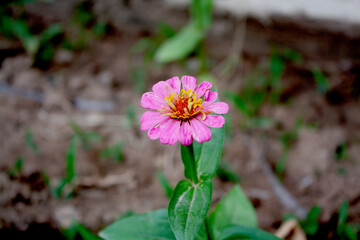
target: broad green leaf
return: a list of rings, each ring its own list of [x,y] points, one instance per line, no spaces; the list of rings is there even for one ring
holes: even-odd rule
[[[232,225],[223,230],[223,231],[220,236],[220,238],[216,238],[216,239],[223,240],[239,240],[243,239],[250,240],[279,240],[281,239],[277,237],[260,229],[253,227],[248,226]]]
[[[169,224],[167,210],[165,209],[161,209],[155,211],[136,215],[118,220],[100,232],[99,236],[106,240],[176,240],[174,235]]]
[[[235,185],[233,189],[215,206],[208,218],[207,221],[212,239],[218,239],[218,238],[223,230],[230,225],[235,225],[233,224],[255,227],[257,226],[257,220],[255,211],[251,203],[247,198],[238,185]]]
[[[193,143],[194,154],[197,168],[197,176],[202,180],[208,179],[212,179],[216,172],[222,152],[224,140],[224,127],[220,128],[211,128],[212,133],[212,137],[210,141],[202,143],[201,144],[195,141]]]
[[[169,216],[169,221],[172,229],[175,235],[177,240],[188,240],[199,239],[196,235],[204,224],[205,219],[210,206],[211,201],[212,189],[212,181],[206,181],[195,184],[185,180],[181,180],[178,184],[175,189],[169,204],[168,212]]]
[[[190,23],[186,26],[178,33],[173,37],[163,43],[157,50],[155,54],[155,60],[160,63],[165,63],[182,59],[187,56],[194,51],[199,42],[204,38],[204,31],[195,24]]]

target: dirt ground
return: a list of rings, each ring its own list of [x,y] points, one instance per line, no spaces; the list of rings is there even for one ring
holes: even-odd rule
[[[158,2],[154,1],[153,5],[146,3],[132,5],[114,24],[114,32],[91,43],[87,49],[75,52],[58,50],[53,64],[49,70],[39,70],[31,66],[31,58],[22,53],[7,57],[2,62],[0,72],[0,83],[5,83],[13,88],[31,90],[43,93],[44,97],[41,102],[29,100],[16,93],[0,92],[0,147],[1,151],[0,172],[0,234],[7,236],[21,236],[23,230],[39,239],[62,239],[59,229],[68,226],[73,218],[77,220],[96,233],[127,211],[143,212],[167,207],[168,200],[156,178],[156,170],[161,169],[174,186],[183,176],[183,169],[179,154],[179,146],[162,146],[159,141],[149,141],[146,132],[140,132],[140,118],[144,110],[139,105],[141,94],[135,87],[130,70],[133,66],[134,59],[129,50],[137,40],[148,35],[155,35],[155,30],[147,27],[162,18],[177,27],[186,22],[186,11],[176,9],[158,10]],[[284,90],[281,104],[267,104],[261,108],[261,115],[273,118],[276,122],[275,126],[264,130],[245,130],[240,127],[242,118],[232,101],[225,99],[230,104],[231,134],[226,140],[223,157],[243,179],[241,185],[256,208],[260,227],[273,232],[278,227],[283,215],[290,211],[283,204],[269,182],[257,153],[261,151],[260,136],[266,134],[265,161],[273,167],[282,154],[282,147],[278,138],[280,132],[291,130],[300,116],[307,125],[299,129],[298,137],[292,145],[286,167],[283,184],[304,208],[309,209],[316,204],[322,208],[321,220],[325,225],[336,214],[342,201],[346,199],[350,202],[349,217],[350,222],[360,222],[360,192],[358,176],[360,176],[360,68],[359,31],[350,35],[340,32],[322,30],[317,24],[308,24],[308,20],[301,24],[275,16],[270,23],[261,23],[254,19],[240,20],[223,13],[218,13],[205,43],[214,68],[213,74],[218,77],[222,62],[232,50],[232,46],[237,45],[241,61],[232,74],[217,80],[216,84],[221,94],[241,89],[244,83],[243,79],[259,64],[266,64],[269,60],[269,48],[274,45],[291,48],[301,53],[303,60],[302,65],[288,64],[282,79]],[[65,173],[65,156],[73,131],[70,124],[73,120],[85,131],[95,131],[102,137],[102,141],[93,143],[91,149],[78,148],[76,160],[77,179],[74,198],[53,198],[42,176],[42,172],[49,176],[52,186],[56,186]],[[165,67],[151,70],[144,89],[149,90],[154,83],[184,73],[180,65],[170,64]],[[125,142],[124,161],[120,163],[100,159],[100,150],[118,141]],[[115,103],[109,112],[80,109],[73,101],[79,98]],[[317,92],[311,70],[315,66],[323,70],[328,77],[331,87],[330,91],[324,96]],[[213,204],[220,200],[233,185],[215,178],[214,183]],[[22,173],[11,178],[8,172],[20,155],[24,161]],[[25,135],[29,128],[32,132],[40,153],[34,153],[25,143]],[[334,161],[334,154],[339,144],[345,142],[347,147],[346,160]],[[136,115],[134,123],[128,116],[129,105],[135,106]],[[144,7],[151,7],[153,14],[145,15]],[[36,6],[28,10],[36,15]],[[158,14],[166,12],[166,17]]]

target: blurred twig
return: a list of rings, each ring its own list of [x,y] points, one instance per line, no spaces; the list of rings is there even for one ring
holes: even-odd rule
[[[254,157],[260,164],[263,171],[268,181],[273,189],[279,200],[284,206],[295,214],[299,219],[304,220],[307,215],[307,211],[305,207],[301,205],[298,201],[286,188],[277,178],[275,175],[266,159],[267,145],[267,140],[263,139],[259,144],[259,140],[253,138],[249,138],[247,142],[249,148],[251,153]]]

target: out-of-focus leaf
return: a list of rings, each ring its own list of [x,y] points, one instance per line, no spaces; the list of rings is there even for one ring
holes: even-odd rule
[[[82,238],[84,240],[100,240],[103,239],[95,235],[87,228],[82,224],[78,223],[77,222],[76,229],[77,231]]]
[[[320,216],[321,208],[317,206],[314,206],[309,212],[305,220],[301,224],[301,226],[308,235],[314,235],[317,231],[319,227],[318,217]]]
[[[238,185],[236,185],[214,208],[211,212],[207,220],[207,224],[209,228],[209,231],[213,239],[218,239],[223,231],[230,225],[236,224],[241,225],[256,227],[257,225],[257,220],[255,211],[251,203],[247,198]]]
[[[168,198],[171,198],[173,191],[173,189],[170,183],[161,170],[158,170],[157,173],[157,178],[163,190]]]
[[[199,42],[204,38],[204,31],[195,24],[190,23],[185,27],[178,33],[173,37],[163,43],[157,50],[155,54],[155,60],[160,63],[165,63],[182,59],[187,56],[194,51]]]
[[[40,151],[36,143],[35,142],[32,130],[31,129],[27,129],[26,131],[25,138],[25,142],[28,148],[29,147],[35,154],[39,154],[40,152]]]
[[[104,158],[111,159],[115,162],[120,162],[122,161],[124,156],[123,151],[124,146],[125,144],[123,142],[119,141],[113,145],[102,150],[100,154],[101,158]]]
[[[76,175],[76,149],[78,141],[76,137],[72,137],[69,145],[67,150],[66,157],[66,176],[65,174],[66,183],[72,183]]]
[[[192,20],[198,27],[204,30],[205,30],[211,25],[212,19],[212,0],[192,0],[191,3],[191,7],[190,9]]]
[[[348,201],[344,201],[341,205],[339,211],[339,218],[338,223],[339,225],[346,224],[348,215],[348,211],[349,205]]]
[[[152,39],[147,37],[144,37],[137,41],[131,48],[131,53],[136,54],[144,51],[151,46],[152,42]]]
[[[55,24],[53,24],[46,28],[41,34],[41,41],[43,42],[47,42],[49,41],[56,36],[63,33],[61,32],[63,32],[61,24],[57,23]]]
[[[323,73],[321,70],[317,69],[313,69],[312,72],[315,82],[316,86],[316,90],[321,94],[326,94],[330,89],[330,84],[327,78]]]
[[[231,165],[223,160],[221,160],[218,168],[216,174],[222,181],[234,182],[238,183],[241,182],[241,177],[233,170]]]
[[[169,25],[165,23],[161,23],[158,25],[159,33],[160,33],[165,37],[169,38],[173,37],[176,33],[176,31]]]
[[[294,50],[289,48],[285,48],[283,51],[283,55],[285,58],[290,60],[296,63],[301,63],[302,61],[302,55],[298,52]]]

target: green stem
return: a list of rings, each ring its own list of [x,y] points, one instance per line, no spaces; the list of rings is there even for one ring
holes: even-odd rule
[[[192,180],[196,185],[199,181],[197,174],[197,169],[194,154],[193,146],[192,144],[187,146],[183,145],[182,144],[181,153],[183,155],[187,155],[183,157],[182,158],[184,166],[184,176],[191,180]]]

